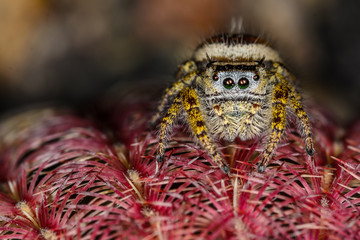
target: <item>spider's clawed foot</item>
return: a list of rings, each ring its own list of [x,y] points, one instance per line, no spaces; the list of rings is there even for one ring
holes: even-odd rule
[[[162,163],[164,159],[164,155],[160,154],[156,154],[156,158],[155,156],[157,162],[160,163]]]
[[[309,156],[313,156],[316,152],[314,148],[306,148],[306,151]]]
[[[266,166],[264,165],[259,164],[258,167],[258,171],[259,173],[263,173],[266,169]]]
[[[307,139],[306,142],[306,151],[308,155],[313,156],[315,153],[316,152],[313,145],[312,139]]]
[[[257,167],[258,172],[261,173],[265,172],[266,169],[269,161],[270,159],[270,157],[268,156],[266,156],[262,158],[260,162],[258,162]]]
[[[228,175],[230,175],[230,169],[228,165],[226,164],[224,165],[221,167],[220,167],[223,172],[224,173]]]

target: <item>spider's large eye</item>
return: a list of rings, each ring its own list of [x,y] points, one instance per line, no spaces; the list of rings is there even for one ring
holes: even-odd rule
[[[249,85],[249,81],[248,79],[243,77],[244,78],[241,78],[238,82],[238,86],[242,89],[246,89]]]
[[[234,87],[235,85],[235,84],[234,80],[230,78],[226,78],[225,80],[224,78],[223,85],[226,89],[230,89]]]

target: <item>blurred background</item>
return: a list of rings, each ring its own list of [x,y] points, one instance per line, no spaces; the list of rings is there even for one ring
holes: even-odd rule
[[[91,103],[115,86],[122,87],[145,88],[150,91],[149,86],[156,88],[165,88],[173,80],[177,64],[189,57],[192,51],[201,40],[212,34],[231,30],[231,22],[242,22],[242,31],[261,35],[272,43],[278,49],[290,68],[300,80],[303,89],[306,94],[334,111],[341,122],[346,123],[359,116],[360,102],[360,58],[359,1],[321,0],[226,0],[186,0],[182,1],[160,0],[145,1],[125,0],[75,0],[0,0],[0,113],[22,106],[42,102],[59,102],[69,106],[79,107]]]

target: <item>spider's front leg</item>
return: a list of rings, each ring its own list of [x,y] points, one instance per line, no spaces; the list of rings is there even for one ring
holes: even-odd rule
[[[302,96],[298,93],[293,85],[285,79],[285,76],[290,76],[291,74],[283,67],[279,65],[278,67],[277,65],[277,70],[276,77],[285,83],[287,83],[287,86],[289,90],[289,96],[290,106],[297,117],[300,121],[300,125],[302,133],[302,137],[304,138],[306,151],[308,155],[312,156],[316,153],[315,152],[311,129],[308,117],[301,103]]]
[[[306,153],[307,151],[308,155],[312,156],[316,153],[315,152],[313,141],[311,128],[310,126],[308,117],[304,109],[300,103],[301,102],[299,102],[301,98],[300,94],[296,92],[295,88],[291,86],[289,86],[290,94],[290,105],[293,111],[296,115],[300,121],[300,126],[302,131],[302,135],[304,139],[305,143]]]
[[[159,139],[158,148],[156,154],[156,158],[157,162],[162,162],[164,157],[167,141],[168,133],[174,122],[178,116],[180,112],[181,108],[181,101],[179,97],[176,97],[173,102],[172,106],[171,106],[162,120],[160,128]]]
[[[263,157],[258,167],[258,172],[264,172],[277,145],[285,129],[286,117],[286,107],[288,100],[288,89],[286,83],[280,82],[274,86],[274,90],[272,96],[272,106],[271,127],[271,131],[269,140],[263,154]],[[271,77],[275,79],[275,76]]]
[[[193,61],[188,61],[183,64],[179,66],[179,69],[176,77],[177,77],[178,81],[177,81],[170,87],[165,90],[165,94],[164,94],[158,107],[157,106],[157,111],[149,121],[149,125],[150,127],[154,126],[156,122],[160,119],[164,111],[167,107],[170,102],[175,98],[184,87],[191,85],[193,81],[197,78],[197,74],[196,69],[197,71],[196,63]]]
[[[209,135],[207,127],[206,127],[204,119],[201,113],[199,100],[196,93],[194,89],[188,87],[180,92],[180,95],[183,107],[187,115],[188,120],[191,128],[195,136],[200,142],[206,150],[210,156],[225,174],[229,174],[230,170],[228,165],[223,159],[221,155],[216,148],[212,140]]]

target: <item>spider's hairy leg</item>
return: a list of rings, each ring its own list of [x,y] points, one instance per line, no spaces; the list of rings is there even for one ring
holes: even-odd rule
[[[176,78],[179,79],[183,77],[188,74],[197,70],[197,66],[195,62],[196,61],[189,60],[191,61],[186,61],[186,62],[178,66],[178,71],[176,75]]]
[[[172,126],[177,117],[178,116],[181,109],[181,100],[177,97],[176,97],[173,102],[172,106],[171,106],[162,120],[160,128],[159,139],[158,148],[156,152],[156,159],[158,162],[162,162],[164,157],[166,147],[167,143],[167,139],[169,130]]]
[[[171,101],[173,101],[174,97],[178,95],[181,90],[185,87],[191,85],[193,81],[197,78],[197,74],[196,69],[197,71],[196,63],[193,61],[188,61],[181,65],[177,74],[177,77],[178,81],[177,81],[170,87],[166,89],[164,94],[158,107],[157,108],[157,112],[152,117],[149,122],[150,127],[154,126],[157,121],[161,118],[163,112]]]
[[[308,155],[312,156],[316,153],[315,152],[313,141],[311,128],[310,126],[308,117],[302,105],[300,104],[299,99],[301,99],[301,97],[299,93],[297,93],[294,87],[290,86],[289,88],[290,92],[290,105],[293,111],[296,115],[300,121],[300,125],[302,130],[302,134],[305,142],[306,153],[307,151]]]
[[[285,83],[279,82],[274,86],[274,90],[272,96],[272,108],[271,131],[269,140],[263,154],[263,157],[258,167],[258,172],[264,172],[270,160],[271,156],[275,149],[285,129],[286,117],[286,107],[288,100],[288,89]]]
[[[308,155],[312,156],[316,153],[315,152],[313,141],[311,128],[310,126],[308,117],[302,105],[301,104],[301,100],[302,98],[293,85],[285,79],[285,76],[291,76],[291,75],[283,66],[279,65],[275,65],[276,69],[277,67],[277,72],[276,77],[282,81],[282,82],[287,83],[287,88],[288,86],[290,96],[289,97],[290,102],[290,106],[297,117],[300,121],[300,126],[302,131],[302,135],[304,139],[305,143],[306,153],[307,151]]]
[[[199,101],[196,93],[194,89],[188,87],[183,90],[180,93],[181,98],[184,109],[186,111],[189,123],[192,130],[196,138],[199,140],[210,156],[216,163],[225,174],[229,174],[230,170],[228,165],[223,159],[221,155],[216,148],[209,135],[208,130],[205,124],[204,119],[201,113]]]

